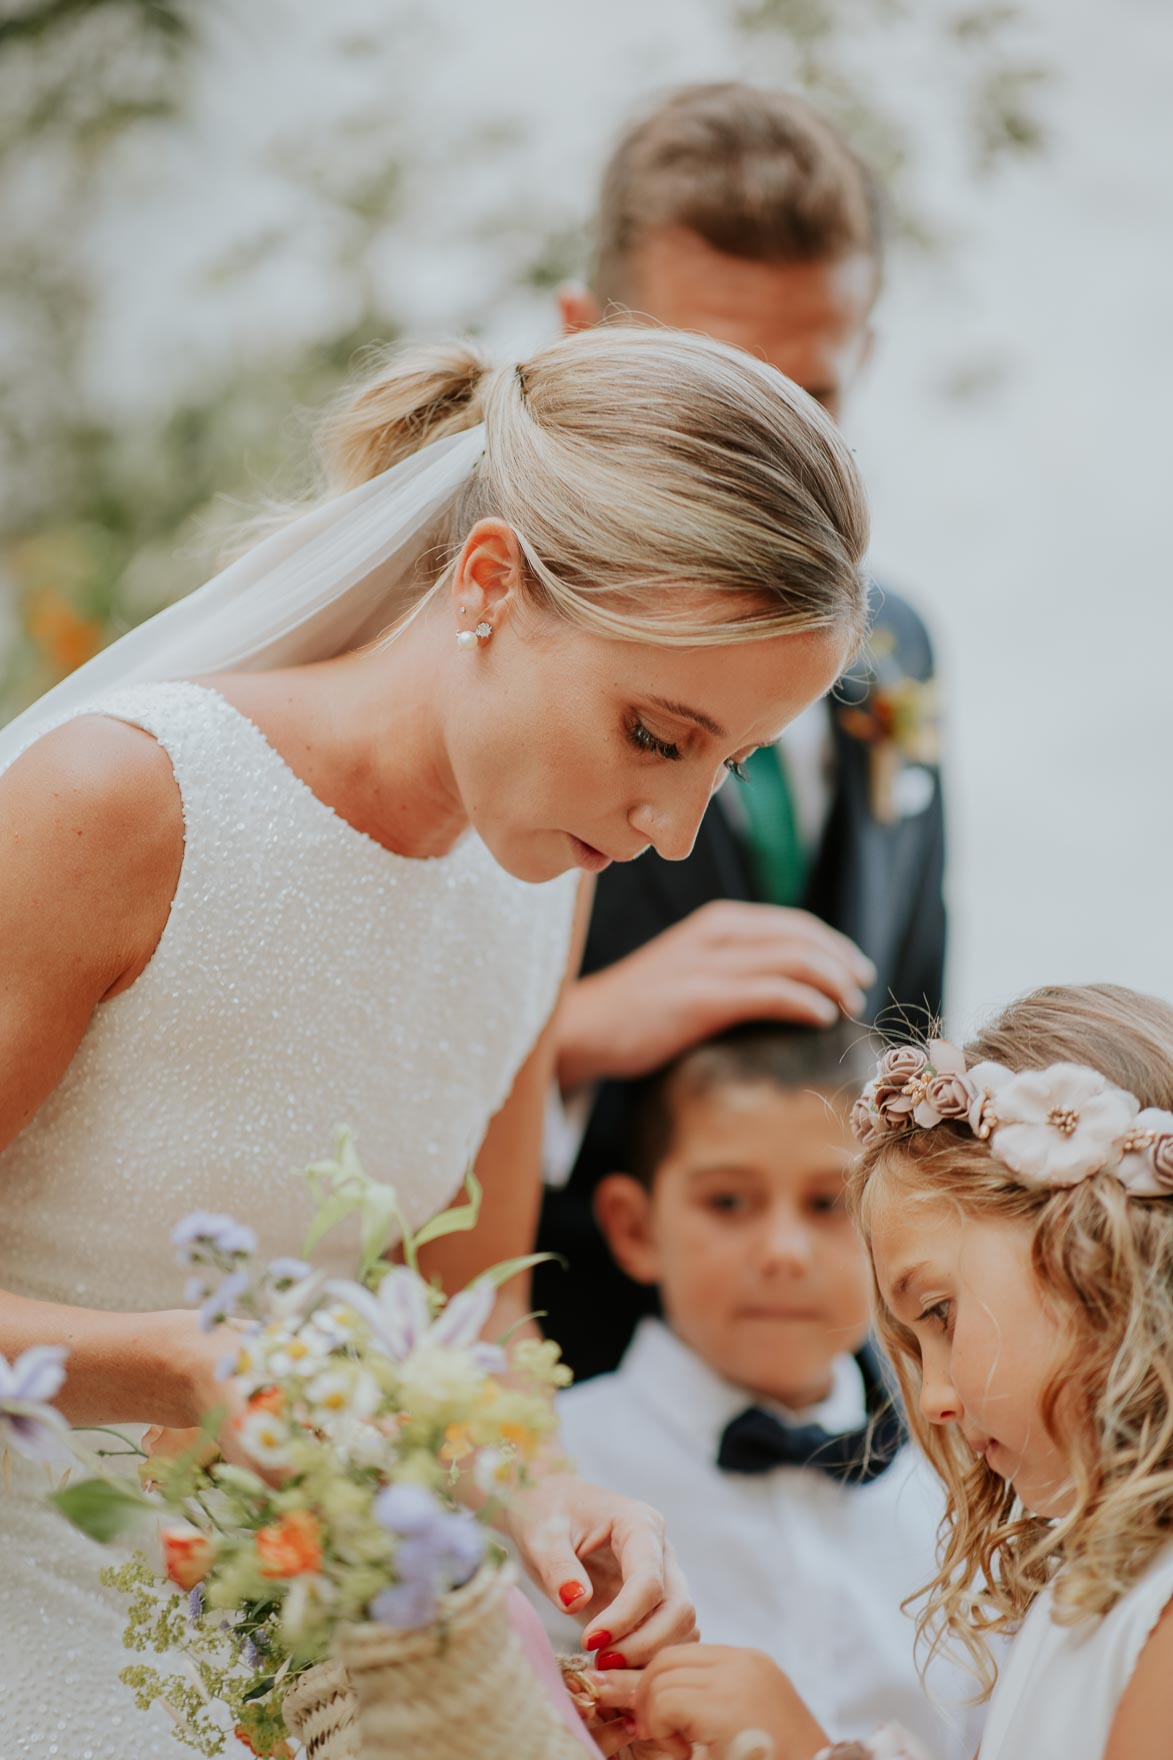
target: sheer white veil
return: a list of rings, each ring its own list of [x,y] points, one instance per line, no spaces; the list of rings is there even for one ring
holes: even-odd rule
[[[483,451],[486,431],[481,425],[432,443],[373,479],[317,506],[262,541],[198,589],[125,635],[54,687],[0,731],[0,772],[39,736],[97,696],[133,684],[173,680],[209,672],[264,670],[330,657],[371,639],[419,601],[424,590],[418,566],[436,540],[443,520]]]

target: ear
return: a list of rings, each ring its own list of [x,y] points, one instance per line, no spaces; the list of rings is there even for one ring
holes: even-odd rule
[[[589,288],[574,284],[567,284],[559,289],[557,297],[563,335],[570,335],[582,330],[594,327],[602,321],[603,311],[597,296]]]
[[[595,1219],[617,1264],[633,1280],[642,1284],[657,1284],[660,1280],[660,1257],[653,1224],[652,1195],[635,1179],[626,1174],[616,1173],[604,1177],[597,1186],[593,1202]]]
[[[478,521],[466,536],[454,569],[450,595],[459,630],[473,629],[483,619],[497,631],[518,606],[524,596],[525,564],[516,534],[507,523],[497,518]]]

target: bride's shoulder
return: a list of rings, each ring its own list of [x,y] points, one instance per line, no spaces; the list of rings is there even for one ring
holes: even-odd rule
[[[182,856],[184,831],[181,800],[169,758],[154,738],[140,729],[101,713],[83,714],[40,736],[0,777],[0,823],[19,829],[22,839],[67,859],[72,872],[95,865],[151,890],[156,880],[175,879]]]

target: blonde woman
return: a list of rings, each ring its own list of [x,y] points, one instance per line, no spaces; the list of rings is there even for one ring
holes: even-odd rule
[[[432,1246],[427,1267],[451,1284],[532,1245],[539,1194],[539,1128],[552,1055],[545,1026],[576,952],[576,895],[606,862],[686,854],[713,788],[839,676],[863,634],[866,510],[850,456],[827,418],[781,376],[731,349],[668,332],[614,329],[562,340],[519,365],[492,370],[466,346],[391,356],[330,427],[325,497],[194,596],[109,650],[0,737],[0,930],[6,965],[0,996],[0,1349],[10,1360],[34,1342],[70,1347],[59,1407],[74,1424],[190,1426],[219,1401],[218,1345],[175,1302],[171,1225],[192,1207],[232,1211],[273,1254],[297,1252],[308,1217],[297,1173],[348,1122],[372,1171],[394,1183],[414,1225],[451,1200],[473,1156],[485,1191],[479,1228]],[[166,1726],[138,1717],[120,1685],[119,1618],[100,1598],[93,1550],[43,1507],[43,1483],[30,1467],[0,1500],[0,1595],[7,1753],[41,1753],[49,1731],[98,1760],[157,1760]],[[634,1665],[692,1630],[687,1596],[654,1512],[553,1473],[517,1507],[511,1532],[534,1578]],[[494,1334],[527,1311],[519,1279],[501,1297]]]
[[[1116,985],[1044,988],[1013,1004],[962,1050],[942,1042],[893,1047],[854,1110],[863,1149],[853,1176],[853,1198],[874,1265],[878,1330],[898,1373],[911,1426],[948,1493],[938,1566],[921,1606],[921,1633],[968,1653],[991,1700],[979,1760],[1166,1760],[1173,1726],[1173,1007]],[[873,1740],[832,1745],[785,1675],[754,1652],[693,1646],[662,1652],[642,1677],[606,1677],[611,1701],[638,1704],[641,1723],[675,1755],[696,1741],[724,1760],[745,1729],[761,1734],[738,1752],[784,1760],[915,1760],[921,1749],[890,1726]]]

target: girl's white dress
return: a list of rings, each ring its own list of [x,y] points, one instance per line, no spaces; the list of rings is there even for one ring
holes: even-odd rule
[[[1160,1552],[1138,1584],[1100,1621],[1071,1627],[1056,1624],[1052,1618],[1053,1593],[1049,1588],[1035,1602],[1008,1652],[991,1703],[980,1751],[980,1760],[1102,1760],[1117,1708],[1152,1629],[1173,1597],[1173,1544]]]
[[[127,991],[101,1005],[59,1087],[0,1159],[0,1287],[34,1299],[100,1309],[145,1311],[181,1307],[183,1282],[169,1237],[174,1223],[194,1208],[228,1212],[256,1227],[264,1253],[299,1254],[313,1206],[301,1171],[332,1150],[338,1125],[350,1125],[368,1171],[393,1183],[414,1226],[449,1202],[553,1006],[569,953],[576,877],[533,887],[506,875],[472,833],[440,859],[412,860],[392,854],[342,820],[293,773],[256,727],[212,690],[186,682],[133,687],[88,706],[150,731],[170,757],[182,799],[186,850],[170,918],[148,967]],[[47,1473],[11,1455],[0,1478],[0,1758],[11,1760],[164,1760],[181,1752],[163,1712],[141,1713],[117,1675],[132,1657],[120,1646],[126,1601],[99,1587],[98,1571],[118,1555],[81,1537],[46,1503]]]

